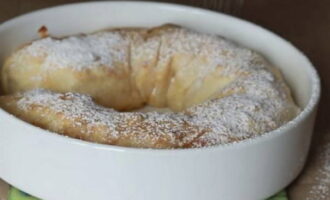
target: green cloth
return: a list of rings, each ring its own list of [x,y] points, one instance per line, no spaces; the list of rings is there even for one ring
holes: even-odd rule
[[[288,200],[289,199],[285,191],[282,191],[277,194],[267,199],[268,200]]]
[[[38,199],[33,197],[13,187],[12,187],[9,192],[9,196],[8,200],[40,200]],[[282,191],[277,194],[267,199],[268,200],[288,200],[288,199],[287,195],[285,191]]]
[[[38,199],[31,196],[13,187],[12,187],[9,192],[8,200],[38,200]]]

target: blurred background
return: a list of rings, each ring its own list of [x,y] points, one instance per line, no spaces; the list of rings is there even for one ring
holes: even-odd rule
[[[329,52],[330,54],[330,1],[324,0],[291,0],[289,1],[283,0],[186,0],[161,0],[165,2],[177,3],[196,6],[223,12],[251,21],[264,27],[276,33],[285,38],[296,46],[309,57],[321,76],[322,82],[322,96],[317,119],[311,152],[306,166],[303,172],[300,176],[287,190],[291,200],[329,200],[330,198],[330,131],[330,114],[330,106],[326,104],[330,100],[329,96],[330,82],[330,59]],[[11,18],[24,13],[38,9],[68,3],[79,2],[75,0],[0,0],[0,23]],[[5,190],[6,186],[0,183],[0,195]]]

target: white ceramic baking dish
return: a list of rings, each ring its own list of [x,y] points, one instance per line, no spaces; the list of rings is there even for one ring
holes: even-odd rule
[[[306,57],[288,42],[276,35],[254,24],[222,14],[190,7],[159,3],[123,2],[92,2],[62,6],[38,11],[18,17],[0,25],[0,61],[21,44],[37,38],[36,29],[45,24],[53,36],[61,36],[77,33],[86,33],[110,27],[145,26],[154,26],[166,23],[176,23],[199,31],[220,34],[243,45],[261,52],[275,65],[281,69],[292,89],[296,100],[303,109],[302,113],[292,121],[280,128],[257,138],[233,144],[200,149],[166,150],[138,149],[96,144],[69,138],[45,131],[24,122],[0,109],[0,177],[17,187],[31,194],[46,200],[211,200],[259,200],[264,199],[288,185],[300,172],[305,162],[310,143],[316,110],[320,92],[320,82],[316,72]]]

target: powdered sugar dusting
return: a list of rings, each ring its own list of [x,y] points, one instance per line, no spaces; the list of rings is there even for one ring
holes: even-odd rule
[[[246,81],[239,80],[235,83],[247,91],[240,94],[239,93],[222,98],[217,98],[206,102],[179,113],[169,112],[149,112],[145,113],[137,112],[127,112],[121,113],[109,108],[104,108],[93,103],[92,99],[88,96],[75,93],[58,94],[44,90],[36,90],[24,93],[18,104],[21,109],[28,110],[30,105],[40,105],[48,107],[58,113],[64,113],[64,117],[70,119],[81,119],[91,127],[90,132],[88,128],[85,134],[92,134],[95,126],[101,125],[107,126],[104,136],[118,139],[119,137],[128,136],[135,137],[135,141],[143,143],[147,141],[153,143],[165,138],[171,147],[183,147],[190,143],[192,147],[198,147],[215,145],[228,143],[254,137],[268,131],[270,131],[282,125],[296,115],[300,110],[292,104],[288,104],[285,96],[276,95],[281,85],[268,77],[267,73],[253,74],[260,77],[247,76]],[[250,79],[254,80],[253,85]],[[265,81],[270,83],[265,85]]]
[[[226,88],[223,89],[223,91],[233,87],[240,88],[245,92],[240,92],[218,99],[217,98],[189,109],[189,113],[195,113],[197,117],[192,119],[193,124],[202,127],[208,127],[211,131],[208,133],[203,135],[200,139],[211,145],[213,144],[226,143],[254,137],[263,133],[268,132],[282,125],[297,115],[299,110],[295,105],[287,102],[287,95],[278,95],[278,93],[284,89],[281,83],[273,79],[269,79],[269,74],[257,70],[253,75],[242,78],[235,81]]]
[[[60,39],[53,38],[49,37],[34,41],[31,45],[21,49],[22,53],[28,52],[30,55],[38,57],[46,57],[41,68],[47,70],[68,67],[77,70],[101,66],[113,67],[114,62],[125,62],[128,58],[127,50],[132,40],[141,39],[141,36],[137,31],[135,39],[125,37],[121,32],[115,31],[105,31],[87,35],[72,36]],[[225,39],[215,35],[200,33],[187,29],[176,27],[163,30],[157,37],[152,37],[144,42],[140,43],[137,49],[134,53],[139,54],[143,51],[146,54],[150,54],[151,59],[161,42],[159,60],[160,66],[168,62],[176,54],[188,54],[207,58],[209,64],[204,66],[200,74],[202,77],[211,72],[218,66],[226,67],[223,73],[229,74],[240,69],[251,70],[250,62],[259,56],[248,49],[243,48]]]
[[[42,90],[37,90],[24,93],[18,103],[21,110],[27,110],[34,105],[49,107],[56,113],[63,113],[64,117],[73,120],[79,128],[83,122],[88,125],[84,134],[92,134],[96,126],[105,126],[104,137],[111,138],[116,141],[123,137],[130,137],[135,143],[150,143],[152,147],[157,147],[161,140],[169,145],[165,148],[200,147],[228,143],[255,137],[263,133],[273,130],[287,122],[296,116],[301,111],[292,101],[286,85],[271,72],[271,66],[258,54],[248,49],[239,46],[218,36],[194,32],[186,29],[176,27],[167,29],[154,37],[134,43],[133,47],[128,37],[124,37],[117,32],[105,32],[84,36],[73,36],[59,40],[48,38],[36,41],[25,49],[33,56],[46,56],[43,68],[48,69],[59,67],[71,67],[76,70],[80,70],[101,65],[112,67],[114,62],[129,62],[127,51],[128,48],[134,48],[131,57],[143,57],[147,63],[157,55],[158,59],[157,67],[169,67],[168,63],[177,54],[188,54],[205,60],[204,65],[198,65],[197,75],[193,82],[199,84],[191,84],[198,90],[205,80],[209,76],[219,67],[224,68],[219,72],[226,76],[237,77],[214,94],[211,99],[178,113],[170,112],[163,113],[158,111],[144,113],[140,112],[120,112],[94,104],[91,97],[75,93],[60,94]],[[185,63],[182,68],[189,67],[189,63]],[[170,81],[168,87],[174,82]]]
[[[199,75],[201,78],[214,71],[215,68],[220,66],[226,68],[221,72],[225,75],[231,75],[236,72],[240,71],[251,72],[252,69],[266,64],[261,56],[250,50],[237,45],[236,44],[217,35],[208,34],[195,32],[188,29],[174,27],[162,31],[160,35],[161,46],[160,51],[160,63],[167,63],[171,59],[173,55],[182,54],[194,55],[191,57],[201,57],[207,59],[200,71]]]
[[[111,141],[116,141],[120,137],[130,137],[130,140],[134,140],[134,143],[148,143],[156,145],[159,140],[165,140],[169,143],[171,147],[180,147],[193,139],[202,131],[197,127],[187,125],[188,117],[186,116],[178,115],[172,112],[168,113],[148,112],[149,113],[133,112],[118,112],[110,108],[106,108],[95,104],[89,96],[76,93],[67,93],[63,94],[51,92],[47,90],[37,89],[18,95],[22,98],[17,102],[19,108],[27,112],[31,109],[37,109],[34,107],[49,108],[50,112],[57,116],[62,116],[63,118],[71,121],[73,127],[81,127],[82,124],[86,124],[85,130],[82,128],[81,134],[85,134],[90,135],[94,133],[96,128],[102,127],[104,137],[109,138],[109,143],[114,143]]]
[[[43,61],[42,69],[49,70],[58,68],[69,67],[75,70],[80,70],[100,66],[113,67],[113,62],[125,62],[127,59],[127,49],[128,43],[119,33],[113,32],[103,32],[89,35],[73,36],[62,39],[49,38],[50,37],[35,41],[22,51],[26,51],[33,56],[46,56],[44,63]]]

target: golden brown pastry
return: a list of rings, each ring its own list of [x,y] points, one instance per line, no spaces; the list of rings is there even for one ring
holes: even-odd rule
[[[94,142],[124,146],[155,148],[182,148],[207,146],[228,143],[254,137],[277,128],[295,117],[300,111],[293,101],[289,90],[278,69],[272,66],[258,53],[235,44],[218,36],[200,33],[174,25],[167,25],[148,29],[118,29],[57,39],[49,37],[35,41],[14,52],[6,61],[2,69],[1,76],[3,89],[7,95],[0,98],[1,107],[26,121],[54,132]],[[169,108],[169,112],[141,112],[132,110],[145,105],[161,108]],[[43,88],[49,90],[32,90],[36,88]],[[118,110],[124,110],[132,112],[118,112]]]
[[[50,89],[59,92],[64,92],[73,91],[91,95],[95,98],[97,102],[103,105],[121,110],[130,109],[141,106],[143,102],[137,90],[134,89],[129,78],[130,74],[130,45],[133,39],[127,34],[121,34],[120,31],[108,31],[106,32],[100,32],[88,35],[82,35],[69,37],[61,39],[47,37],[33,42],[20,49],[7,59],[2,69],[2,86],[5,93],[14,93],[20,91],[26,91],[31,89],[40,88]],[[131,34],[135,34],[133,30]]]
[[[206,131],[188,123],[184,117],[179,117],[173,113],[169,114],[126,112],[120,113],[112,109],[103,107],[95,104],[89,96],[76,93],[56,93],[44,90],[33,90],[31,91],[11,96],[4,96],[0,97],[0,104],[2,108],[22,119],[37,126],[68,136],[94,142],[108,144],[113,144],[123,146],[150,147],[155,148],[168,148],[189,147],[194,140]]]
[[[268,130],[271,130],[295,116],[292,111],[296,111],[294,106],[288,106],[283,108],[273,119],[267,117],[275,114],[271,106],[277,106],[270,103],[266,103],[262,104],[254,99],[237,96],[226,97],[221,99],[213,100],[186,110],[185,112],[177,113],[169,111],[165,112],[119,112],[110,108],[106,108],[96,104],[89,96],[76,93],[57,93],[42,89],[38,89],[12,95],[4,96],[0,96],[0,106],[7,111],[28,122],[39,127],[64,135],[93,142],[123,146],[145,148],[183,148],[200,147],[233,142],[256,136]],[[252,112],[255,116],[249,116]],[[244,108],[240,107],[245,104]]]

